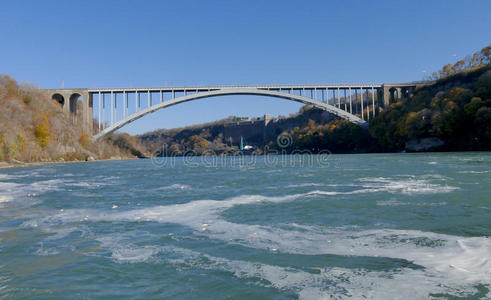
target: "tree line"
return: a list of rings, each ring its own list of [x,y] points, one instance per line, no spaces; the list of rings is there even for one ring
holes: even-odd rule
[[[474,55],[469,55],[453,64],[448,64],[444,66],[441,70],[434,72],[424,79],[430,81],[442,79],[456,74],[462,72],[473,70],[487,65],[491,63],[491,44],[478,51],[473,54]]]

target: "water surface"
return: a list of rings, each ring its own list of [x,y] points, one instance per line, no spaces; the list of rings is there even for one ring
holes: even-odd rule
[[[141,298],[258,299],[310,299],[335,298],[402,299],[431,298],[442,299],[464,297],[479,299],[491,297],[491,153],[447,153],[443,154],[395,154],[333,155],[327,158],[300,159],[290,156],[278,156],[277,160],[261,157],[245,157],[242,162],[229,158],[169,158],[159,161],[143,160],[64,164],[0,170],[0,298],[12,299],[114,298],[120,296]]]

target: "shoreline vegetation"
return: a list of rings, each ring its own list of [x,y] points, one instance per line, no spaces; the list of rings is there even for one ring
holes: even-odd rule
[[[383,109],[370,123],[370,129],[366,130],[321,110],[305,106],[296,114],[285,117],[272,118],[268,116],[252,119],[233,117],[205,124],[167,130],[157,130],[134,137],[126,133],[114,133],[97,142],[91,139],[92,133],[81,130],[81,116],[63,113],[59,103],[42,94],[40,90],[29,84],[19,84],[8,75],[0,75],[0,168],[47,163],[144,158],[155,156],[210,155],[233,155],[240,151],[239,144],[250,147],[241,153],[256,155],[304,151],[315,154],[327,150],[333,153],[361,153],[443,151],[491,151],[491,45],[458,62],[444,66],[439,72],[433,73],[429,84],[416,90],[406,98]],[[288,137],[287,145],[279,143],[279,135]],[[96,119],[94,128],[98,128]]]

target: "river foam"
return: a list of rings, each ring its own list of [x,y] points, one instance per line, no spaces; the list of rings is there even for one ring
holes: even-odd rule
[[[178,224],[194,230],[194,235],[222,241],[231,245],[236,245],[278,253],[305,255],[333,255],[357,257],[383,257],[402,260],[421,266],[421,270],[404,268],[386,272],[320,267],[321,274],[313,275],[294,268],[286,268],[239,261],[230,261],[220,258],[208,257],[212,268],[224,268],[237,276],[258,277],[270,282],[273,287],[295,289],[302,298],[315,298],[334,292],[316,286],[312,283],[339,277],[339,281],[331,288],[341,288],[347,295],[356,296],[367,295],[371,298],[404,295],[386,290],[392,285],[405,286],[407,278],[413,278],[411,284],[425,287],[417,291],[427,296],[431,293],[463,293],[467,295],[474,293],[477,285],[491,286],[491,240],[485,237],[462,237],[415,230],[384,229],[370,230],[360,230],[356,228],[336,228],[290,224],[279,224],[272,226],[233,223],[221,217],[221,213],[230,208],[243,205],[260,205],[264,203],[281,203],[291,201],[302,201],[318,195],[333,196],[340,192],[313,191],[305,193],[273,197],[258,195],[243,195],[223,200],[199,200],[181,204],[158,206],[123,211],[83,209],[69,209],[35,220],[26,221],[23,226],[34,226],[43,229],[63,224],[101,222],[153,222]],[[385,178],[365,178],[359,180],[363,188],[343,193],[366,193],[377,192],[400,193],[445,193],[455,189],[418,179],[408,178],[403,181]],[[151,245],[135,247],[121,241],[108,242],[109,238],[98,240],[110,250],[112,259],[119,262],[147,262],[163,251],[159,245]],[[408,287],[404,292],[415,290]]]
[[[441,180],[441,176],[400,176],[397,178],[378,177],[374,178],[360,178],[359,180],[363,188],[376,192],[380,192],[399,193],[411,195],[416,194],[427,194],[446,193],[459,189],[457,187],[430,182],[428,177]]]
[[[477,293],[477,289],[467,281],[451,280],[443,273],[437,273],[423,269],[398,268],[390,272],[348,268],[319,266],[307,269],[279,266],[256,262],[229,259],[178,247],[170,246],[146,246],[140,247],[128,244],[123,247],[119,246],[112,253],[112,258],[121,263],[139,263],[144,262],[172,264],[178,269],[187,268],[210,270],[230,273],[235,277],[248,280],[260,286],[275,288],[279,290],[291,290],[296,292],[300,299],[320,299],[329,298],[335,294],[339,298],[392,299],[403,299],[426,298],[431,294],[440,293],[467,296]]]
[[[160,191],[171,190],[188,190],[192,188],[188,185],[184,184],[171,184],[173,185],[163,186],[156,189]]]

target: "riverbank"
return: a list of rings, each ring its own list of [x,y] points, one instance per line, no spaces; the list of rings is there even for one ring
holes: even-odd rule
[[[61,164],[84,163],[98,162],[105,161],[112,161],[135,160],[140,159],[142,158],[134,157],[135,158],[127,157],[116,157],[118,158],[101,159],[84,161],[80,160],[66,161],[57,161],[35,162],[27,162],[29,163],[20,162],[16,163],[0,162],[0,169],[18,168],[23,167],[27,167],[44,165]]]

